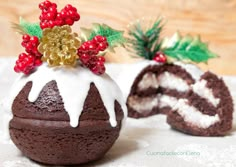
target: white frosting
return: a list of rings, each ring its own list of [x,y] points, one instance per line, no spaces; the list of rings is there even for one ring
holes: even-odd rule
[[[202,74],[204,73],[200,68],[193,64],[188,64],[181,62],[174,62],[174,64],[179,66],[186,70],[193,78],[195,80],[199,80]]]
[[[127,99],[134,81],[139,74],[140,74],[143,69],[150,65],[158,65],[160,64],[154,61],[144,60],[141,61],[136,63],[128,64],[105,64],[107,70],[106,71],[119,86],[123,93],[125,100]]]
[[[42,65],[37,71],[28,76],[21,76],[15,83],[13,87],[11,92],[9,106],[12,106],[13,101],[18,94],[20,90],[24,87],[27,82],[32,81],[32,88],[29,94],[28,98],[30,102],[36,101],[41,91],[46,84],[51,81],[55,80],[61,96],[63,100],[65,109],[68,113],[70,118],[70,125],[73,127],[77,127],[79,122],[79,118],[82,111],[84,103],[89,91],[91,82],[95,84],[100,94],[105,107],[109,115],[109,119],[111,126],[115,127],[117,125],[115,113],[114,108],[114,101],[117,100],[121,106],[125,116],[127,115],[127,109],[121,92],[119,88],[113,80],[106,74],[99,76],[95,75],[87,69],[79,66],[75,68],[61,67],[47,67],[46,65]],[[11,111],[11,108],[8,109]]]
[[[144,111],[151,111],[153,108],[158,106],[158,98],[157,96],[149,97],[141,97],[135,96],[131,96],[128,98],[128,102],[129,106],[138,112],[142,113]]]
[[[198,126],[200,128],[207,128],[216,123],[220,121],[219,115],[217,114],[213,116],[210,116],[202,113],[194,107],[193,106],[189,106],[187,100],[185,99],[180,99],[176,105],[175,105],[173,109],[175,110],[183,117],[184,121],[185,121],[191,124]]]
[[[150,72],[149,72],[145,74],[144,74],[143,78],[141,80],[138,84],[138,89],[140,90],[144,90],[148,88],[158,88],[159,86],[156,75],[154,73]]]
[[[207,88],[206,83],[207,85],[207,81],[202,79],[203,80],[201,80],[197,82],[193,85],[192,86],[192,90],[197,94],[202,97],[206,99],[216,107],[219,104],[220,100],[219,98],[215,98],[211,89],[209,88]]]
[[[158,78],[158,82],[160,86],[166,88],[170,89],[174,89],[181,92],[187,91],[189,90],[189,86],[186,82],[186,81],[181,78],[176,76],[173,74],[166,71],[167,72],[162,73]]]
[[[159,95],[159,106],[160,108],[167,107],[171,107],[172,108],[177,104],[178,100],[177,98],[166,95]]]

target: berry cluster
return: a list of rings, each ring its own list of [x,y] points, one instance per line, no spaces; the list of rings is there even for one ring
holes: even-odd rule
[[[80,15],[78,13],[76,8],[69,4],[64,7],[59,13],[57,10],[57,6],[56,4],[51,2],[48,0],[45,1],[39,4],[39,8],[40,8],[42,12],[39,18],[40,20],[40,26],[42,29],[47,28],[52,28],[55,26],[70,25],[70,26],[74,24],[74,22],[79,20],[80,19]]]
[[[96,35],[92,40],[84,42],[80,47],[78,50],[78,53],[81,63],[88,68],[94,73],[98,75],[100,75],[104,73],[105,72],[105,68],[104,64],[105,62],[105,58],[102,56],[97,56],[97,55],[100,51],[104,51],[108,46],[107,38],[99,35]]]
[[[27,74],[31,73],[34,68],[42,64],[41,57],[42,57],[41,53],[39,53],[37,48],[39,44],[39,41],[37,37],[35,36],[30,37],[30,36],[26,34],[27,35],[23,35],[23,40],[22,45],[27,53],[21,53],[19,56],[15,66],[14,69],[15,72],[22,72],[27,75]]]
[[[160,63],[166,63],[167,62],[167,58],[165,54],[161,52],[156,52],[155,56],[154,56],[153,60]]]

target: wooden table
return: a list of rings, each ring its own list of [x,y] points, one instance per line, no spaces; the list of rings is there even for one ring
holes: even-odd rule
[[[203,41],[209,42],[210,48],[221,56],[221,58],[209,61],[208,65],[201,65],[204,69],[208,69],[219,74],[232,75],[236,75],[236,27],[236,0],[175,0],[121,0],[117,1],[107,0],[94,0],[64,1],[54,0],[58,2],[58,7],[61,8],[69,2],[77,7],[81,15],[81,20],[74,27],[74,31],[79,31],[79,26],[89,26],[94,22],[103,22],[112,26],[115,28],[125,30],[127,25],[138,18],[162,15],[168,20],[162,35],[165,36],[171,36],[177,29],[184,34],[188,33],[194,35],[201,34]],[[17,22],[20,15],[30,21],[37,21],[40,12],[38,8],[38,4],[40,0],[29,1],[23,0],[6,1],[0,0],[0,56],[16,56],[23,51],[20,44],[21,42],[21,37],[15,34],[11,28],[11,22]],[[111,54],[107,55],[109,60],[115,62],[129,62],[133,61],[124,49],[118,48],[116,54]]]

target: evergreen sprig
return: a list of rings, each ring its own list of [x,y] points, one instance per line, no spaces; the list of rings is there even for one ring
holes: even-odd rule
[[[138,56],[144,57],[146,59],[152,60],[155,55],[156,52],[160,49],[161,43],[160,37],[160,33],[163,27],[161,18],[160,18],[156,21],[155,21],[153,25],[145,31],[145,29],[144,31],[140,22],[138,22],[131,26],[128,33],[130,37],[129,40],[129,48],[132,48]]]

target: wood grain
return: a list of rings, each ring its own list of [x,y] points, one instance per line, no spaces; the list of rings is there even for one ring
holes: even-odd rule
[[[201,35],[203,40],[209,42],[210,48],[221,56],[221,58],[212,60],[209,61],[208,65],[201,65],[202,68],[210,70],[219,74],[232,75],[236,75],[236,32],[236,0],[164,0],[121,0],[117,1],[107,0],[78,0],[80,1],[67,0],[63,1],[55,0],[58,4],[58,8],[62,8],[65,4],[70,3],[77,7],[81,15],[81,20],[74,27],[74,31],[79,31],[79,26],[89,26],[94,22],[103,22],[112,26],[115,28],[125,30],[127,25],[134,20],[144,17],[156,17],[160,15],[164,16],[168,21],[162,36],[171,36],[177,29],[184,34]],[[17,22],[20,15],[21,16],[30,21],[37,21],[40,12],[37,6],[40,0],[29,1],[23,0],[6,1],[0,0],[0,30],[1,34],[0,41],[0,56],[16,56],[23,51],[20,45],[21,40],[20,36],[15,34],[11,29],[11,22]],[[123,49],[119,47],[116,54],[111,54],[107,55],[109,60],[115,62],[132,62],[134,60],[128,56],[127,52]]]

